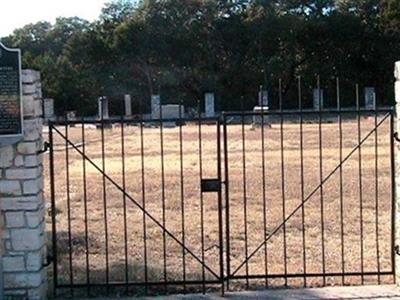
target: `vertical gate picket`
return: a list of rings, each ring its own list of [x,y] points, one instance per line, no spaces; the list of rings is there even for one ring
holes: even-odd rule
[[[224,156],[224,167],[225,199],[225,227],[226,225],[225,231],[226,237],[225,235],[226,243],[226,273],[227,271],[226,280],[226,287],[229,292],[230,285],[230,277],[231,273],[230,256],[231,256],[230,251],[230,203],[229,193],[230,189],[229,180],[229,172],[228,143],[227,120],[226,116],[223,112],[222,116],[223,124],[223,134]]]
[[[57,243],[57,232],[56,213],[55,190],[54,155],[53,127],[52,122],[49,122],[49,145],[50,143],[49,152],[49,163],[50,185],[51,209],[51,214],[52,236],[52,251],[53,273],[53,293],[54,299],[57,295],[58,279],[58,266]]]

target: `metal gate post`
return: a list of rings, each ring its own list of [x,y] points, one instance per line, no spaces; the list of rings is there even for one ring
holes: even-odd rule
[[[395,257],[394,266],[396,283],[400,286],[400,257],[399,253],[400,237],[400,177],[400,143],[396,143],[393,151],[395,151],[395,173],[394,171],[395,180],[393,189],[394,191],[394,210],[393,214],[394,220],[391,221],[395,224],[393,230],[395,230],[394,235]],[[400,115],[400,61],[395,63],[395,69],[394,73],[395,79],[395,100],[396,110],[395,114],[394,123],[396,134],[400,132],[400,123],[398,119]]]

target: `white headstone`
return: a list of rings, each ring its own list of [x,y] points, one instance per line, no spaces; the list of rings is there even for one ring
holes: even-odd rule
[[[54,117],[54,99],[50,98],[47,98],[43,100],[44,112],[44,118],[47,120]]]
[[[322,89],[314,89],[313,92],[313,98],[314,110],[318,111],[319,110],[324,108],[324,90]]]
[[[109,119],[108,99],[108,98],[104,96],[98,98],[98,116],[101,120],[101,118],[105,119]]]
[[[264,107],[268,107],[269,105],[269,100],[268,91],[266,90],[261,90],[259,91],[259,95],[258,102],[260,107],[262,106]]]
[[[373,87],[366,87],[364,90],[365,108],[368,109],[375,109],[376,107],[376,95],[375,88]]]
[[[132,107],[131,96],[128,94],[124,96],[125,112],[125,116],[129,117],[132,116]]]
[[[269,123],[269,118],[267,112],[268,114],[269,107],[265,106],[255,106],[253,109],[254,113],[253,118],[253,124],[254,124],[258,125],[263,123],[266,125],[270,124]]]
[[[98,118],[101,118],[102,112],[102,97],[99,97],[97,101],[98,101]]]
[[[167,105],[162,105],[161,110],[162,108],[162,119],[165,120],[172,120],[170,121],[164,122],[163,125],[165,127],[171,128],[176,126],[176,121],[181,118],[180,117],[184,118],[184,106],[178,105],[171,104]]]
[[[206,117],[214,117],[215,115],[215,97],[214,93],[206,93],[205,96],[205,113]]]
[[[397,61],[395,64],[395,69],[394,73],[395,79],[395,101],[398,106],[400,103],[400,61]],[[397,122],[399,127],[400,127],[400,122]]]
[[[74,121],[78,118],[76,117],[77,115],[76,111],[67,111],[66,113],[66,117],[68,121]]]
[[[178,105],[170,104],[168,105],[163,105],[162,108],[162,118],[165,119],[179,119],[181,114],[182,118],[184,117],[184,106]]]
[[[151,100],[151,111],[152,119],[159,119],[160,117],[160,106],[161,100],[160,95],[152,95]]]

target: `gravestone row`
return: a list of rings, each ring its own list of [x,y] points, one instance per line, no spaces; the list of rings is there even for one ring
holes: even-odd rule
[[[364,90],[364,106],[366,109],[370,109],[372,110],[376,108],[376,95],[375,88],[373,87],[365,87]],[[313,92],[313,106],[316,111],[324,109],[324,91],[323,89],[317,90],[319,89],[314,89]]]
[[[366,109],[376,109],[376,93],[374,87],[364,87],[364,101]],[[269,107],[269,102],[268,91],[260,89],[258,97],[258,106],[254,106],[254,112],[268,111]],[[313,109],[316,111],[323,110],[325,106],[324,103],[324,89],[313,89]]]
[[[1,101],[4,108],[0,113],[0,133],[5,136],[7,130],[9,135],[13,135],[12,132],[22,131],[18,127],[20,122],[18,118],[12,117],[18,115],[18,107],[19,97],[15,97],[16,91],[14,91],[14,96],[5,95],[11,91],[6,89],[6,84],[0,92]],[[166,119],[179,118],[179,109],[184,117],[184,107],[179,108],[179,105],[167,104],[169,105],[162,105],[162,117]],[[269,96],[267,90],[260,90],[258,97],[258,106],[255,106],[253,110],[258,113],[269,111]],[[364,100],[366,109],[376,109],[376,93],[374,87],[366,87],[364,90]],[[108,98],[103,96],[98,98],[98,118],[107,120],[110,116],[109,111],[109,102]],[[215,117],[215,93],[205,93],[205,117]],[[51,120],[55,118],[54,107],[54,99],[48,98],[43,100],[43,111],[45,121]],[[313,110],[318,111],[324,109],[324,90],[313,89]],[[160,95],[153,95],[151,98],[151,119],[160,119]],[[132,109],[132,99],[128,94],[124,96],[124,107],[125,109],[124,116],[128,118],[133,116]],[[70,121],[76,119],[76,112],[67,112],[67,117]],[[6,75],[7,73],[3,67],[0,71],[0,82]]]
[[[157,120],[161,118],[164,119],[177,119],[185,116],[185,110],[183,105],[173,104],[166,104],[161,105],[161,99],[160,95],[152,95],[151,100],[151,119]],[[98,118],[106,120],[110,118],[109,107],[109,101],[107,97],[103,96],[98,98]],[[215,97],[214,93],[205,93],[205,117],[215,117]],[[132,109],[132,101],[131,96],[127,94],[124,97],[125,111],[124,115],[129,118],[133,116]],[[159,111],[161,107],[162,111]]]

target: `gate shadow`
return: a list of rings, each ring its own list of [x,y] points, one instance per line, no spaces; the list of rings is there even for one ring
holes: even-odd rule
[[[92,297],[108,295],[113,297],[132,296],[159,295],[185,293],[194,293],[203,292],[202,284],[182,284],[182,272],[175,272],[172,270],[168,270],[168,274],[167,281],[178,281],[180,284],[165,284],[163,278],[163,265],[147,264],[148,283],[153,283],[147,285],[144,277],[145,269],[144,264],[130,259],[126,271],[125,261],[121,258],[119,262],[110,262],[108,269],[108,281],[106,277],[107,271],[104,257],[104,253],[95,253],[89,250],[89,268],[87,268],[86,259],[86,241],[84,233],[74,234],[70,237],[73,251],[71,252],[72,262],[72,273],[71,270],[69,244],[69,235],[67,231],[57,231],[57,274],[54,274],[54,262],[48,267],[49,287],[49,299],[59,298],[80,297],[84,297],[88,296]],[[186,271],[186,278],[188,279],[201,281],[202,277],[201,267],[198,272]],[[48,250],[49,256],[53,257],[52,237],[51,232],[47,232]],[[94,240],[89,240],[90,249],[101,249],[105,247],[101,242]],[[219,286],[207,284],[206,291],[207,293],[219,291]],[[57,278],[57,284],[56,291],[54,288],[55,278]],[[97,257],[96,261],[102,263],[94,264],[93,260]],[[129,284],[126,284],[126,274],[128,274],[128,280]],[[109,258],[114,254],[109,253]]]

